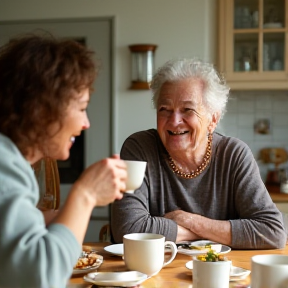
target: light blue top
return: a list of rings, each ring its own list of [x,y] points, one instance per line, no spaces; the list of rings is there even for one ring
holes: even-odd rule
[[[72,233],[68,228],[60,224],[52,224],[46,227],[42,213],[36,208],[39,198],[39,192],[38,185],[31,166],[11,140],[0,133],[0,287],[38,287],[65,287],[75,264],[81,251],[81,247]]]

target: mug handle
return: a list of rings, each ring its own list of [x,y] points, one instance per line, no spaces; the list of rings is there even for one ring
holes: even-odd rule
[[[177,251],[177,247],[175,243],[171,241],[165,241],[164,246],[164,247],[169,246],[171,249],[171,256],[168,261],[164,262],[166,261],[164,261],[163,267],[169,264],[173,261],[176,256],[178,249]]]

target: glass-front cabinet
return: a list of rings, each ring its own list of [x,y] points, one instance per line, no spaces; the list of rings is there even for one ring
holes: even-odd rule
[[[288,64],[287,60],[288,56],[288,20],[287,18],[288,0],[219,0],[219,32],[218,67],[221,73],[223,72],[228,83],[232,89],[288,89]]]

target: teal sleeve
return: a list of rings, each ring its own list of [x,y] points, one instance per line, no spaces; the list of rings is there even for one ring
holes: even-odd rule
[[[65,225],[53,224],[46,228],[43,215],[36,207],[39,198],[37,183],[30,165],[22,156],[15,146],[11,144],[4,138],[0,136],[0,155],[5,155],[5,157],[0,157],[0,287],[38,287],[65,287],[71,275],[74,266],[81,252],[81,247],[73,234]]]

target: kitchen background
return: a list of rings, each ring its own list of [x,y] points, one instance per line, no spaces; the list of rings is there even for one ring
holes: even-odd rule
[[[96,0],[87,0],[83,1],[77,0],[41,0],[0,0],[0,30],[2,21],[33,20],[76,19],[112,17],[114,21],[113,36],[113,62],[112,66],[113,90],[113,139],[112,148],[113,152],[119,152],[122,144],[126,137],[136,131],[149,128],[155,126],[156,121],[155,112],[151,107],[151,94],[148,90],[141,91],[129,90],[130,82],[130,53],[128,45],[142,43],[149,43],[158,45],[155,56],[155,67],[158,67],[171,58],[196,56],[215,63],[217,50],[217,18],[217,0]]]
[[[288,91],[273,91],[232,91],[228,102],[226,114],[219,124],[217,130],[225,135],[233,136],[241,139],[249,145],[259,166],[263,181],[266,180],[267,171],[275,168],[273,164],[264,163],[260,157],[260,151],[262,148],[273,147],[280,147],[288,150]],[[270,127],[268,134],[264,134],[256,133],[255,129],[254,129],[259,120],[268,120]],[[280,165],[279,168],[288,167],[287,162]]]
[[[0,32],[2,23],[33,20],[37,22],[42,20],[93,19],[109,18],[113,21],[112,36],[113,50],[111,54],[112,111],[111,118],[111,153],[118,153],[124,140],[133,132],[156,126],[156,115],[151,103],[151,91],[141,91],[129,90],[130,82],[130,53],[127,45],[142,43],[149,43],[158,45],[155,55],[155,67],[158,67],[171,58],[186,57],[198,57],[217,64],[217,44],[218,40],[217,25],[217,0],[84,0],[45,0],[0,0]],[[285,147],[288,151],[288,98],[287,91],[272,90],[250,91],[243,89],[243,91],[231,91],[231,98],[228,103],[227,112],[217,128],[223,134],[239,137],[249,145],[258,163],[263,179],[265,179],[267,172],[271,167],[258,159],[260,149],[266,147]],[[97,240],[99,230],[101,226],[109,221],[108,210],[104,207],[97,210],[95,214],[103,215],[101,219],[96,217],[91,220],[87,234],[86,241],[92,241]],[[89,144],[87,149],[85,166],[99,158],[96,154],[98,132],[93,126],[89,129],[94,142]],[[270,124],[270,130],[268,134],[259,134],[254,132],[254,124],[261,119],[268,120]],[[61,185],[61,203],[65,200],[69,185]],[[101,127],[101,119],[98,123]]]

